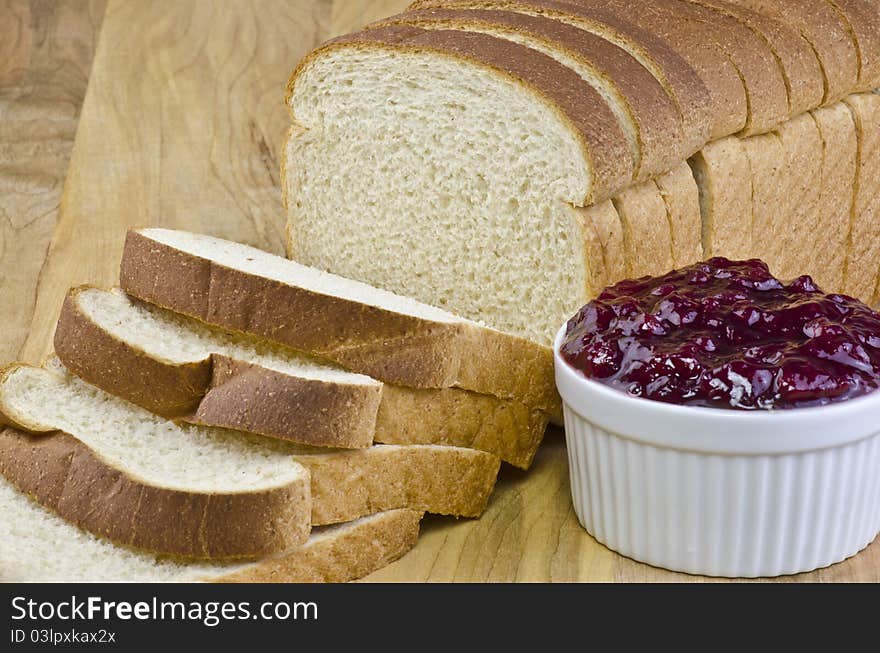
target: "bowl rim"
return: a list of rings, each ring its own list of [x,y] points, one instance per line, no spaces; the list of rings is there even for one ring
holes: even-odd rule
[[[567,329],[567,321],[558,330],[553,346],[556,383],[567,413],[571,410],[580,417],[624,438],[670,448],[720,454],[779,454],[828,448],[860,440],[880,433],[880,390],[848,400],[823,406],[772,410],[744,411],[678,405],[632,396],[587,377],[562,358],[560,348]]]

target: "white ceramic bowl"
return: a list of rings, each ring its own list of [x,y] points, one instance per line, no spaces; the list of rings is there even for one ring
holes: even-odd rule
[[[562,397],[573,503],[581,525],[600,542],[623,555],[663,568],[697,574],[732,577],[776,576],[812,570],[843,560],[867,546],[880,530],[880,392],[825,407],[754,412],[680,406],[633,397],[587,378],[564,361],[558,350],[566,331],[563,324],[554,343],[557,386]]]

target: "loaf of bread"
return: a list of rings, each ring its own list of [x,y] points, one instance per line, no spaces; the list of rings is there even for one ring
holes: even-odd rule
[[[607,284],[625,277],[657,273],[707,256],[765,257],[776,275],[812,274],[827,291],[847,291],[875,303],[880,260],[868,225],[880,199],[860,189],[876,187],[871,103],[880,84],[880,11],[873,0],[489,0],[417,0],[408,11],[323,45],[300,61],[289,83],[287,98],[293,120],[282,168],[284,197],[288,213],[288,254],[299,262],[409,296],[546,345],[566,318]]]
[[[240,430],[313,446],[348,448],[368,448],[374,441],[395,444],[445,444],[482,449],[516,465],[527,468],[541,440],[550,416],[523,403],[456,388],[419,389],[387,384],[319,362],[303,354],[242,334],[228,333],[158,307],[131,299],[120,291],[83,287],[72,289],[65,298],[55,335],[55,351],[66,368],[87,382],[153,412],[197,424]]]
[[[50,370],[19,365],[8,368],[0,383],[0,410],[5,421],[14,427],[0,431],[0,473],[19,489],[81,528],[117,543],[160,554],[206,559],[251,558],[278,553],[305,542],[311,526],[350,521],[375,512],[402,508],[471,517],[481,514],[493,489],[500,462],[492,455],[472,449],[435,445],[378,445],[358,451],[305,447],[227,430],[179,426],[86,384],[52,363]]]

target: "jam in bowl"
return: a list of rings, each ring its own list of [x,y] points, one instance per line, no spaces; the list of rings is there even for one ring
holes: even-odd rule
[[[674,404],[746,410],[801,408],[829,404],[868,394],[880,388],[880,315],[858,300],[844,295],[823,293],[807,275],[786,283],[775,278],[761,260],[733,261],[718,257],[659,276],[618,282],[582,308],[568,321],[559,351],[563,360],[588,378],[635,396]]]

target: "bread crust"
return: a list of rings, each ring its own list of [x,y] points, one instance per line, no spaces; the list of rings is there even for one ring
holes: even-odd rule
[[[294,481],[261,491],[220,493],[185,491],[155,486],[113,467],[75,437],[59,431],[34,435],[12,428],[5,428],[0,433],[0,472],[18,489],[76,526],[115,543],[150,552],[187,558],[232,559],[263,556],[283,551],[306,541],[309,535],[311,506],[308,473]]]
[[[851,222],[852,226],[849,249],[845,269],[844,292],[858,298],[872,306],[877,306],[880,301],[880,216],[880,95],[873,93],[851,95],[845,101],[851,113],[858,135],[858,178],[855,185]]]
[[[855,42],[859,57],[859,69],[858,86],[854,91],[869,92],[880,86],[880,11],[875,0],[828,0],[833,6],[844,18]]]
[[[296,455],[295,459],[311,472],[312,524],[316,526],[344,522],[377,512],[398,508],[404,508],[439,514],[478,518],[484,511],[495,484],[500,461],[490,454],[472,449],[426,445],[377,445],[366,450]]]
[[[629,53],[616,45],[593,34],[564,23],[543,17],[496,10],[457,10],[430,9],[403,13],[380,21],[376,26],[402,24],[414,25],[421,28],[433,26],[450,29],[499,28],[531,37],[552,48],[559,48],[614,87],[623,99],[624,108],[635,126],[640,150],[634,176],[635,180],[642,180],[667,171],[674,165],[693,153],[685,149],[682,119],[673,101],[658,80]],[[690,135],[687,142],[692,143],[696,135]]]
[[[260,560],[252,564],[203,578],[207,582],[230,583],[339,583],[359,579],[399,559],[416,545],[422,512],[410,510],[392,510],[355,523],[331,528],[327,535],[298,548]]]
[[[824,94],[824,83],[821,66],[814,50],[804,38],[787,24],[765,15],[723,0],[688,0],[688,2],[706,7],[738,21],[764,40],[770,48],[779,64],[785,83],[788,99],[788,118],[794,117],[821,105]]]
[[[612,112],[598,93],[574,72],[547,56],[520,45],[487,35],[449,30],[425,30],[406,25],[393,25],[350,34],[332,39],[302,59],[289,80],[286,99],[289,105],[299,77],[312,63],[326,53],[345,48],[360,50],[388,49],[416,53],[427,52],[465,61],[491,70],[512,80],[542,100],[570,129],[580,144],[591,182],[584,195],[574,199],[574,204],[585,205],[606,198],[625,187],[632,181],[635,165],[625,137]]]
[[[797,27],[803,36],[812,46],[821,65],[824,79],[823,105],[835,103],[856,88],[860,66],[857,50],[842,15],[826,0],[799,0],[795,3],[788,0],[729,0],[733,4],[745,7]]]
[[[59,358],[69,370],[89,383],[160,415],[171,418],[181,418],[193,423],[241,430],[308,445],[350,448],[368,447],[372,442],[382,389],[380,384],[370,385],[344,384],[301,377],[253,365],[215,353],[200,361],[185,363],[164,360],[114,336],[96,324],[78,302],[79,295],[92,287],[82,286],[70,290],[64,301],[53,344]]]
[[[298,350],[308,352],[383,381],[416,388],[457,387],[521,402],[554,415],[562,411],[554,383],[552,349],[468,322],[435,322],[308,290],[263,277],[257,277],[162,244],[133,229],[126,237],[120,276],[122,289],[138,298],[216,326],[257,336]]]
[[[711,130],[710,125],[717,119],[713,112],[720,108],[727,112],[731,111],[726,107],[713,107],[710,92],[695,68],[689,63],[665,41],[649,31],[635,25],[630,19],[593,7],[588,12],[578,5],[550,0],[419,0],[410,5],[411,10],[435,8],[486,9],[498,9],[517,12],[532,12],[551,19],[574,18],[594,26],[600,26],[627,44],[628,51],[638,51],[645,59],[653,63],[654,71],[676,104],[683,122],[685,137],[692,135],[694,141],[684,143],[684,149],[694,151],[708,140]],[[743,125],[745,118],[745,97],[743,92]]]
[[[528,469],[543,439],[550,417],[546,412],[529,407],[522,403],[453,388],[421,390],[386,384],[383,389],[383,398],[379,408],[374,441],[378,443],[406,445],[411,444],[433,444],[476,449],[489,453],[521,469]]]

